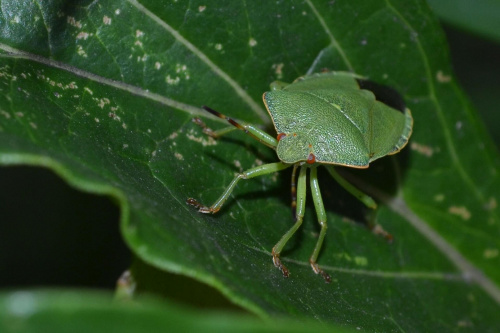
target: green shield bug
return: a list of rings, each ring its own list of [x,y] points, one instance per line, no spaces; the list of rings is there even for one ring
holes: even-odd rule
[[[193,198],[187,199],[187,203],[195,207],[202,213],[217,213],[228,198],[240,179],[248,179],[293,167],[292,178],[292,207],[296,222],[282,237],[272,249],[273,264],[280,269],[284,277],[288,277],[289,272],[280,259],[280,254],[287,242],[301,225],[305,211],[306,187],[307,170],[310,170],[310,186],[319,224],[321,228],[315,247],[309,260],[314,273],[322,275],[326,282],[330,282],[330,276],[320,268],[316,262],[327,230],[326,216],[317,176],[317,167],[323,165],[335,180],[349,192],[370,208],[377,208],[374,200],[344,180],[335,169],[335,165],[357,168],[367,168],[370,162],[387,155],[398,153],[407,143],[412,132],[413,119],[401,96],[391,88],[377,84],[357,75],[346,72],[326,72],[300,77],[290,84],[277,81],[271,84],[271,91],[264,93],[263,100],[277,132],[277,139],[251,124],[240,123],[208,107],[202,107],[207,111],[228,121],[233,127],[216,131],[209,129],[199,118],[194,119],[203,128],[205,133],[214,137],[218,137],[234,129],[240,129],[276,151],[279,162],[266,164],[252,168],[237,175],[213,205],[206,207]]]

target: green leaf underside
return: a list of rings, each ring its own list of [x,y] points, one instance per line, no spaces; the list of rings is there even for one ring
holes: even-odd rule
[[[498,156],[452,77],[442,34],[423,1],[370,1],[354,4],[350,1],[258,2],[127,1],[38,2],[3,1],[0,19],[0,163],[47,165],[80,189],[116,196],[122,208],[122,231],[130,247],[142,259],[162,269],[187,274],[215,286],[235,302],[263,316],[287,314],[373,331],[495,330],[500,324],[497,314],[500,309],[500,231],[497,202],[499,195]],[[330,286],[312,272],[308,263],[319,230],[309,201],[304,224],[281,257],[292,273],[288,280],[272,265],[270,250],[292,223],[289,205],[290,172],[239,183],[232,197],[216,216],[201,215],[184,203],[189,196],[210,205],[238,171],[277,159],[272,151],[237,132],[217,141],[207,137],[191,121],[194,115],[205,115],[198,107],[205,104],[235,118],[270,126],[260,98],[272,80],[290,81],[306,73],[317,72],[323,68],[352,71],[400,91],[416,119],[411,143],[401,154],[376,161],[368,170],[348,173],[347,177],[369,189],[376,199],[387,201],[380,209],[376,220],[396,238],[392,245],[360,226],[362,207],[320,170],[321,187],[327,208],[329,228],[318,263],[334,278]],[[222,129],[226,124],[206,118],[207,125]],[[396,199],[383,194],[398,188]]]

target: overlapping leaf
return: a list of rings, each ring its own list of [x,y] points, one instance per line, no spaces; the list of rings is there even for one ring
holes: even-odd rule
[[[5,164],[24,163],[49,166],[78,188],[116,196],[121,204],[123,234],[134,252],[144,260],[160,268],[193,276],[220,289],[230,299],[262,315],[291,314],[373,331],[438,331],[460,327],[484,331],[499,328],[500,276],[497,156],[477,119],[454,82],[447,58],[447,48],[441,32],[424,1],[278,1],[274,2],[228,1],[128,1],[31,2],[3,1],[0,22],[0,161]],[[237,118],[267,126],[271,125],[260,100],[269,83],[277,79],[286,81],[324,68],[353,71],[400,90],[416,118],[412,142],[403,154],[376,162],[368,172],[349,172],[345,175],[384,203],[377,216],[380,224],[397,237],[392,245],[354,222],[362,221],[362,207],[323,173],[319,173],[330,226],[319,264],[334,277],[330,286],[311,272],[308,261],[318,230],[311,205],[302,229],[283,255],[293,275],[285,280],[271,262],[270,249],[291,224],[289,201],[289,173],[240,183],[228,203],[217,216],[202,216],[184,203],[188,196],[208,203],[215,200],[237,171],[276,159],[273,152],[237,132],[217,141],[208,138],[190,121],[205,104]],[[206,118],[208,125],[218,128],[226,124]]]

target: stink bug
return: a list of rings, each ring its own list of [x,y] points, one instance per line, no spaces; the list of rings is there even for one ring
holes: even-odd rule
[[[317,166],[324,166],[335,180],[349,192],[370,208],[377,208],[374,200],[344,180],[335,169],[335,165],[356,168],[368,168],[369,163],[379,158],[397,153],[406,145],[412,132],[413,120],[410,111],[405,105],[401,96],[391,88],[374,83],[354,74],[346,72],[327,72],[300,77],[290,84],[277,81],[271,84],[271,91],[263,93],[263,100],[277,133],[276,139],[253,125],[236,121],[208,107],[202,107],[213,115],[227,120],[233,127],[216,131],[209,129],[199,118],[194,119],[209,136],[218,137],[234,129],[239,129],[276,151],[279,162],[266,164],[252,168],[237,175],[213,205],[205,206],[192,198],[187,199],[187,203],[195,207],[202,213],[217,213],[228,198],[240,179],[247,179],[279,171],[293,166],[292,179],[292,207],[294,211],[295,223],[282,237],[272,249],[272,258],[275,266],[279,268],[285,277],[289,277],[289,272],[280,259],[280,255],[285,245],[301,225],[305,211],[306,187],[306,173],[310,170],[310,186],[319,224],[321,228],[317,243],[309,260],[314,273],[322,275],[326,282],[330,282],[330,276],[320,268],[316,262],[327,230],[326,216],[317,176]],[[297,182],[294,181],[299,169]]]

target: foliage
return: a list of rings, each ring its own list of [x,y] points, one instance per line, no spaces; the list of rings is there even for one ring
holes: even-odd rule
[[[82,1],[37,2],[3,1],[0,25],[0,164],[26,164],[49,167],[80,190],[113,196],[120,205],[122,233],[134,254],[159,269],[191,276],[217,288],[232,301],[263,317],[288,316],[314,318],[326,323],[372,331],[442,331],[459,330],[494,331],[499,329],[500,279],[500,230],[497,203],[499,197],[498,154],[454,79],[443,34],[424,1],[286,1],[266,2],[216,1]],[[184,203],[187,197],[195,197],[207,203],[214,201],[236,172],[275,159],[273,152],[237,132],[217,141],[208,138],[191,121],[194,116],[207,117],[198,107],[204,104],[239,119],[259,124],[272,130],[260,96],[276,78],[285,81],[325,68],[352,71],[395,88],[403,95],[415,119],[414,133],[408,149],[393,158],[384,158],[365,171],[340,170],[348,180],[367,191],[382,204],[377,215],[378,222],[396,237],[392,245],[359,226],[363,220],[362,205],[343,191],[325,172],[319,174],[330,227],[318,262],[334,279],[330,286],[312,273],[307,260],[319,231],[310,205],[303,228],[282,256],[292,275],[285,280],[271,262],[270,249],[291,224],[289,201],[289,172],[241,183],[219,215],[202,216]],[[227,125],[223,122],[206,117],[205,122],[216,129]]]

